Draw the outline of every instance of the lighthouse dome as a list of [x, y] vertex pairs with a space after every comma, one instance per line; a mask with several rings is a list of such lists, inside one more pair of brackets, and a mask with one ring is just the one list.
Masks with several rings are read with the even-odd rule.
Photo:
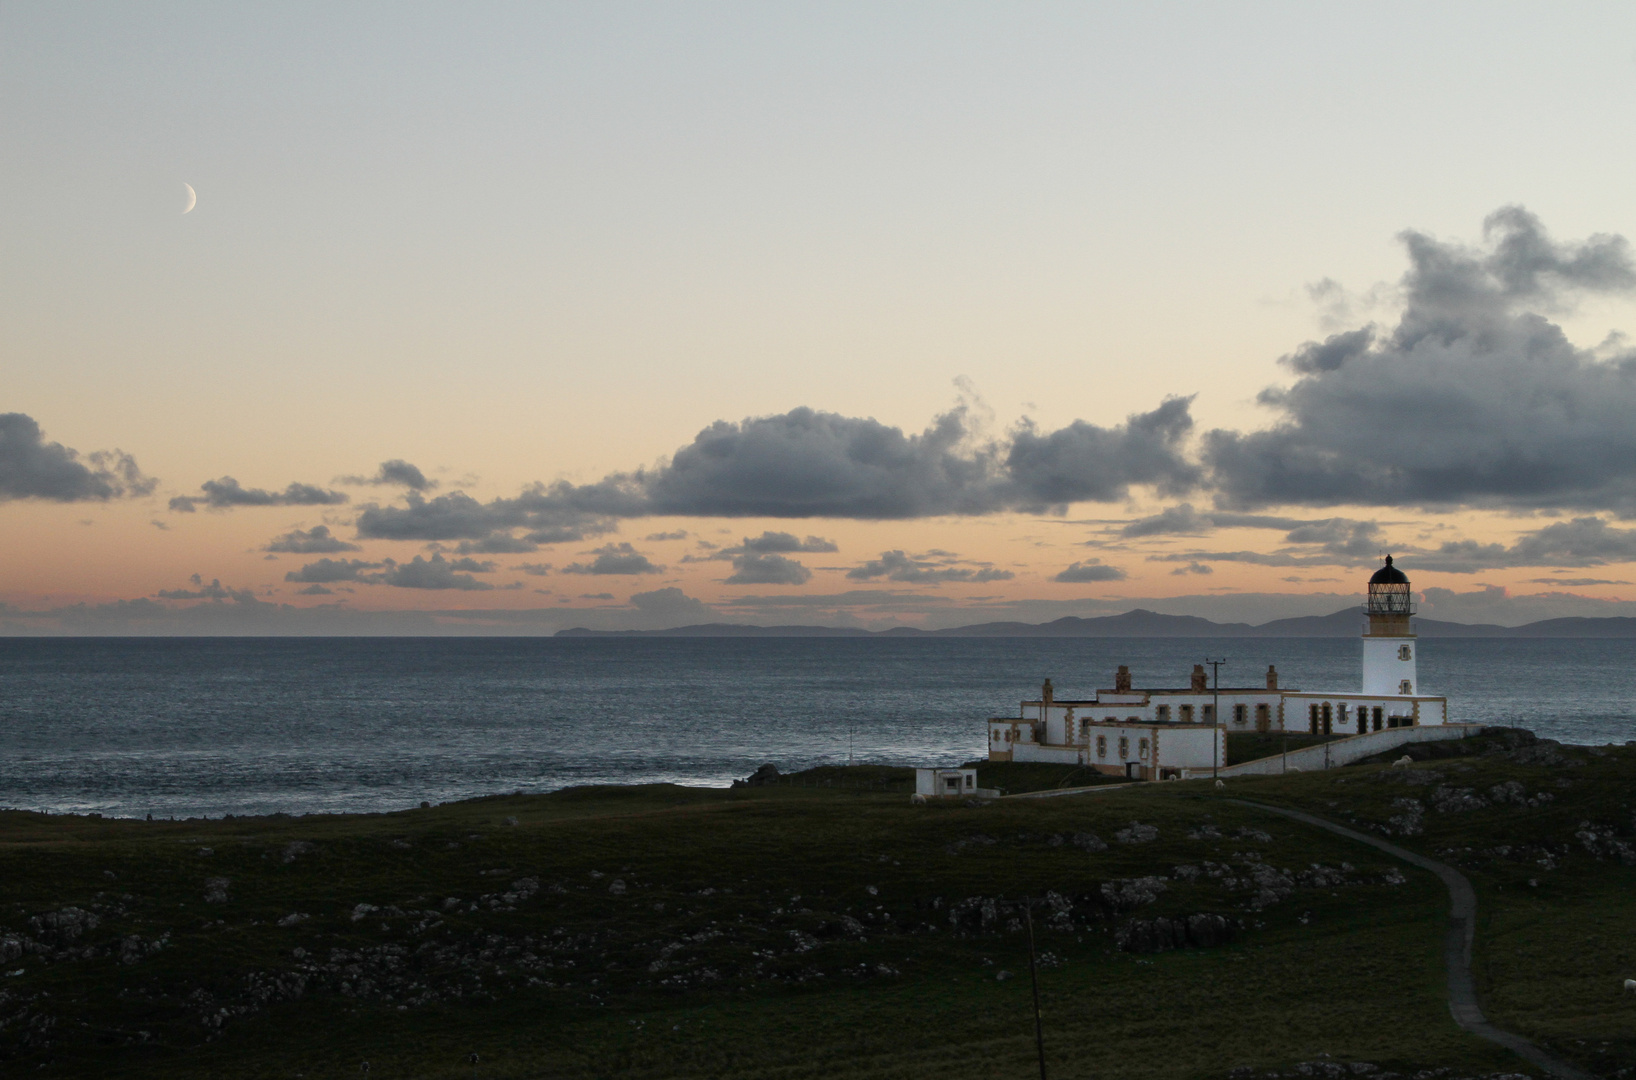
[[1405, 585], [1409, 583], [1407, 576], [1393, 565], [1393, 558], [1388, 554], [1385, 558], [1385, 565], [1373, 574], [1370, 580], [1369, 585]]

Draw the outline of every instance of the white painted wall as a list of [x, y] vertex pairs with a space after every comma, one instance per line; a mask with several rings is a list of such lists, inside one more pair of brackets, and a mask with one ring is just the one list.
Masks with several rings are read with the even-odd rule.
[[[1420, 692], [1417, 674], [1418, 640], [1413, 637], [1376, 637], [1364, 636], [1362, 640], [1363, 664], [1362, 692], [1367, 695], [1412, 695]], [[1402, 689], [1405, 679], [1408, 683], [1408, 690]]]
[[[1384, 730], [1366, 735], [1334, 740], [1327, 744], [1329, 767], [1338, 767], [1413, 742], [1462, 738], [1476, 735], [1481, 731], [1482, 725], [1444, 725], [1428, 727], [1409, 727]], [[1323, 770], [1326, 758], [1325, 747], [1320, 745], [1290, 751], [1286, 758], [1281, 754], [1219, 769], [1220, 776], [1276, 775], [1288, 769], [1306, 772]]]

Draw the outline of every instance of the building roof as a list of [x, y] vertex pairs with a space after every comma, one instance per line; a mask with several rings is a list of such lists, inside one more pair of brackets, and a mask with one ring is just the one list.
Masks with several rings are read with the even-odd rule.
[[1408, 584], [1409, 580], [1405, 574], [1394, 566], [1392, 556], [1388, 554], [1385, 558], [1385, 565], [1370, 578], [1369, 585], [1394, 584]]

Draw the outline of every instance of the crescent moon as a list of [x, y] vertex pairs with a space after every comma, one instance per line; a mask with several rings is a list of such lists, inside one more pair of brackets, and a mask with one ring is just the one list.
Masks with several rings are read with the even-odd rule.
[[190, 184], [184, 182], [187, 198], [187, 204], [182, 213], [185, 214], [191, 211], [195, 207], [197, 200], [197, 196], [195, 191]]

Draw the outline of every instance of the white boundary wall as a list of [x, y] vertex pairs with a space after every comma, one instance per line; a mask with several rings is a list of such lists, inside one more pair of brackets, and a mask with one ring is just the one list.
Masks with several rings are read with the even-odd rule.
[[[1327, 744], [1327, 761], [1330, 768], [1344, 765], [1413, 742], [1445, 740], [1476, 736], [1484, 725], [1466, 724], [1442, 724], [1439, 725], [1403, 727], [1333, 740]], [[1223, 767], [1219, 771], [1220, 776], [1276, 775], [1286, 770], [1307, 772], [1324, 770], [1326, 761], [1326, 745], [1315, 745], [1291, 751], [1287, 755], [1277, 755]], [[1192, 770], [1192, 776], [1200, 775], [1199, 770]]]

